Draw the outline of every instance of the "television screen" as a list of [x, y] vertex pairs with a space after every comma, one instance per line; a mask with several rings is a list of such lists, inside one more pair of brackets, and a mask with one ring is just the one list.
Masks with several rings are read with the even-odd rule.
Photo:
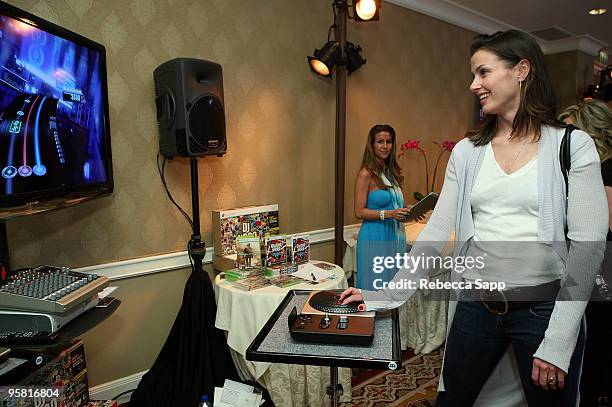
[[108, 103], [106, 77], [105, 48], [101, 45], [4, 3], [0, 2], [0, 218], [7, 218], [76, 203], [100, 194], [111, 192], [113, 187], [108, 115]]

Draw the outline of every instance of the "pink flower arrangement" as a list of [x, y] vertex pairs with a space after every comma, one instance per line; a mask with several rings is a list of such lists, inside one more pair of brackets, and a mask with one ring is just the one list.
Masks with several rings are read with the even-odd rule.
[[404, 143], [401, 145], [401, 149], [402, 151], [409, 150], [421, 150], [420, 145], [420, 140], [408, 140], [408, 141]]
[[[427, 157], [426, 158], [425, 150], [420, 146], [421, 140], [409, 140], [400, 145], [400, 153], [398, 154], [398, 158], [410, 151], [418, 151], [422, 156], [424, 161], [426, 180], [426, 186], [429, 187], [429, 177]], [[456, 141], [450, 140], [445, 140], [440, 143], [436, 141], [432, 142], [437, 145], [439, 149], [439, 153], [435, 163], [432, 181], [431, 188], [426, 191], [428, 193], [434, 190], [438, 166], [443, 154], [446, 152], [451, 152], [457, 143]], [[424, 196], [418, 192], [415, 192], [414, 195], [416, 199], [420, 199]]]
[[[444, 141], [441, 143], [442, 150], [446, 151], [451, 152], [457, 143], [456, 141], [448, 140]], [[434, 142], [434, 144], [439, 144], [436, 142]]]

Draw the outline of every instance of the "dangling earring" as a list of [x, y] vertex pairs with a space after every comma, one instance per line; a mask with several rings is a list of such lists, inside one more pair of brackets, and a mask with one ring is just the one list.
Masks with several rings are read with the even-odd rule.
[[522, 93], [522, 81], [519, 80], [519, 88], [521, 95]]

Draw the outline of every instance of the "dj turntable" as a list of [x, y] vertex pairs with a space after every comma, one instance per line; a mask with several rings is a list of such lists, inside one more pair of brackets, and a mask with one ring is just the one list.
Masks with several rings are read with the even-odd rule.
[[374, 318], [364, 318], [355, 316], [341, 315], [336, 314], [332, 315], [328, 314], [323, 315], [301, 314], [297, 315], [297, 309], [295, 306], [289, 316], [288, 320], [290, 335], [296, 341], [301, 342], [352, 345], [367, 345], [373, 342], [374, 334]]
[[289, 330], [293, 339], [300, 342], [357, 345], [366, 345], [372, 342], [374, 335], [374, 312], [367, 313], [360, 311], [365, 308], [364, 302], [353, 302], [345, 305], [341, 305], [340, 296], [343, 290], [330, 290], [326, 291], [313, 292], [303, 306], [302, 313], [298, 314], [295, 306], [288, 318]]

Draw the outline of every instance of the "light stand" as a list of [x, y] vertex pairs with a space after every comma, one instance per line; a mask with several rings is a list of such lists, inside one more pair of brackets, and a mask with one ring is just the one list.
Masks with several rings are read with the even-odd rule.
[[[360, 54], [362, 48], [347, 41], [347, 23], [349, 18], [359, 21], [377, 20], [380, 7], [380, 0], [353, 0], [354, 15], [350, 17], [348, 11], [349, 5], [347, 0], [333, 0], [332, 7], [334, 14], [334, 24], [329, 28], [327, 41], [321, 49], [315, 49], [313, 55], [307, 58], [311, 69], [314, 73], [327, 77], [332, 77], [332, 67], [336, 66], [336, 112], [335, 135], [335, 202], [334, 227], [335, 243], [334, 262], [341, 267], [343, 258], [343, 233], [344, 217], [345, 161], [346, 115], [346, 96], [347, 76], [367, 62]], [[330, 35], [332, 28], [334, 32], [335, 41], [330, 41]]]
[[339, 383], [338, 372], [338, 366], [330, 366], [330, 385], [328, 386], [326, 391], [330, 398], [330, 403], [332, 407], [339, 407], [339, 399], [343, 392], [343, 386]]
[[[347, 67], [347, 40], [348, 4], [347, 0], [334, 0], [334, 38], [339, 44], [340, 53], [339, 60], [336, 64], [336, 111], [335, 134], [335, 203], [334, 226], [334, 263], [342, 267], [344, 243], [343, 229], [344, 223], [345, 163], [346, 117], [346, 93], [348, 72]], [[330, 366], [330, 384], [327, 388], [331, 406], [335, 407], [339, 406], [339, 398], [344, 391], [338, 380], [338, 366]]]
[[342, 266], [344, 243], [343, 235], [344, 217], [345, 168], [345, 149], [346, 127], [346, 92], [347, 78], [346, 53], [347, 33], [348, 5], [346, 0], [335, 0], [334, 5], [337, 10], [335, 17], [334, 23], [336, 27], [334, 31], [335, 40], [340, 43], [340, 62], [336, 67], [336, 114], [335, 137], [335, 189], [334, 244], [334, 261], [338, 266]]

